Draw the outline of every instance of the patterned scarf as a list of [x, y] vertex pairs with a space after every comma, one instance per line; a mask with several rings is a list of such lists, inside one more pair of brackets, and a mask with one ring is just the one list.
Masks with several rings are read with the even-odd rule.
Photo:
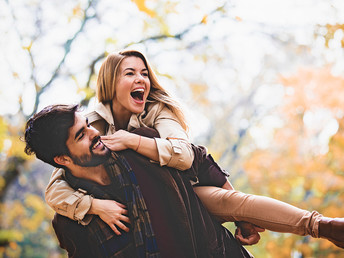
[[[160, 257], [154, 233], [152, 227], [150, 217], [143, 197], [135, 175], [130, 166], [127, 162], [124, 157], [117, 153], [112, 153], [112, 160], [105, 166], [112, 183], [111, 185], [118, 187], [115, 192], [121, 192], [120, 196], [115, 194], [108, 194], [100, 187], [96, 183], [86, 180], [74, 177], [70, 173], [66, 173], [66, 179], [71, 186], [76, 189], [80, 188], [85, 190], [97, 198], [106, 199], [112, 198], [118, 201], [122, 200], [127, 207], [130, 218], [131, 226], [131, 230], [136, 251], [138, 257], [156, 258]], [[88, 225], [90, 232], [96, 236], [98, 242], [100, 242], [106, 254], [102, 254], [103, 257], [111, 257], [113, 254], [108, 253], [109, 246], [119, 245], [121, 241], [124, 250], [132, 240], [125, 234], [119, 237], [116, 236], [109, 227], [100, 226], [98, 219], [98, 223], [91, 223]]]

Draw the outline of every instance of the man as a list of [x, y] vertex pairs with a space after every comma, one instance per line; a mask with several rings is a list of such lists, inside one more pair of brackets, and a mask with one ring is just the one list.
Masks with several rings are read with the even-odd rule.
[[[67, 182], [75, 189], [82, 189], [98, 198], [114, 200], [125, 205], [126, 209], [122, 209], [122, 222], [129, 227], [130, 231], [121, 230], [121, 235], [117, 235], [96, 215], [87, 226], [83, 226], [74, 221], [60, 215], [55, 215], [53, 226], [60, 242], [60, 246], [68, 251], [69, 256], [74, 257], [204, 257], [250, 257], [249, 253], [241, 246], [228, 230], [223, 227], [209, 215], [195, 194], [189, 181], [189, 178], [206, 169], [199, 166], [206, 157], [204, 149], [194, 146], [195, 160], [191, 169], [181, 175], [177, 170], [166, 167], [161, 167], [133, 151], [128, 150], [116, 153], [110, 151], [100, 140], [99, 132], [88, 124], [88, 120], [77, 112], [77, 106], [55, 105], [47, 107], [29, 119], [26, 126], [25, 137], [26, 145], [25, 152], [29, 154], [36, 154], [37, 158], [54, 166], [64, 168]], [[144, 128], [142, 133], [146, 136], [157, 137], [155, 130]]]

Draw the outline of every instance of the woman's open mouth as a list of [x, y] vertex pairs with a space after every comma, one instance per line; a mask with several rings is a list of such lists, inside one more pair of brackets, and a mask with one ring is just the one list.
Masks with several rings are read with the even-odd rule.
[[140, 103], [144, 101], [144, 94], [145, 90], [143, 88], [139, 88], [134, 90], [130, 93], [131, 95], [131, 96], [136, 102], [140, 102]]

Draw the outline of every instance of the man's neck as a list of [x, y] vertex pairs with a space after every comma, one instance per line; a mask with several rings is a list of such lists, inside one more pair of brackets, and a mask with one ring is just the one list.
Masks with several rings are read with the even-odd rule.
[[107, 185], [111, 182], [104, 165], [98, 165], [100, 166], [92, 167], [87, 167], [75, 166], [72, 168], [70, 168], [71, 173], [76, 177], [77, 177], [93, 181], [101, 185]]

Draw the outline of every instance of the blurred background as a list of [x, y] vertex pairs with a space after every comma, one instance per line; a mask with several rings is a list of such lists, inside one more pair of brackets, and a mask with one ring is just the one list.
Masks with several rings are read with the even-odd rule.
[[[236, 189], [244, 192], [273, 197], [311, 211], [316, 210], [331, 217], [344, 217], [344, 23], [344, 2], [340, 0], [158, 0], [0, 0], [0, 233], [0, 257], [66, 257], [65, 252], [59, 248], [51, 226], [53, 211], [44, 203], [44, 190], [53, 168], [23, 153], [24, 144], [21, 140], [26, 119], [47, 105], [57, 103], [81, 103], [87, 111], [96, 103], [95, 96], [96, 78], [101, 63], [109, 52], [131, 47], [145, 53], [164, 87], [183, 104], [188, 118], [192, 142], [205, 145], [220, 165], [231, 173], [230, 180]], [[344, 257], [344, 252], [328, 241], [265, 231], [259, 244], [247, 248], [257, 257]], [[233, 223], [225, 223], [227, 227], [234, 233]]]

